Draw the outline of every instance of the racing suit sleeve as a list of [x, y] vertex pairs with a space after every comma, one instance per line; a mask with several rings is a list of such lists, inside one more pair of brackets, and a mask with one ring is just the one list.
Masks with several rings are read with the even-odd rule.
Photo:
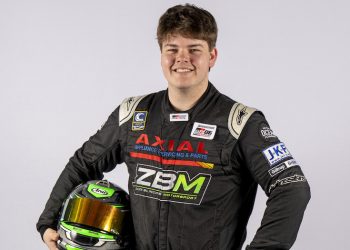
[[262, 113], [256, 111], [248, 121], [238, 141], [238, 147], [241, 154], [241, 159], [249, 170], [253, 178], [262, 188], [268, 197], [266, 209], [260, 226], [251, 244], [246, 247], [246, 250], [283, 250], [290, 249], [296, 239], [299, 228], [302, 221], [303, 215], [310, 197], [310, 188], [301, 168], [283, 143], [274, 135]]
[[57, 229], [57, 225], [59, 213], [64, 200], [68, 197], [69, 193], [77, 186], [90, 180], [99, 179], [103, 179], [103, 172], [111, 171], [117, 164], [123, 161], [122, 157], [120, 140], [119, 140], [121, 131], [118, 124], [119, 106], [109, 117], [105, 124], [100, 129], [83, 144], [82, 147], [75, 152], [62, 172], [53, 188], [45, 207], [36, 225], [37, 229], [43, 238], [43, 234], [47, 228]]

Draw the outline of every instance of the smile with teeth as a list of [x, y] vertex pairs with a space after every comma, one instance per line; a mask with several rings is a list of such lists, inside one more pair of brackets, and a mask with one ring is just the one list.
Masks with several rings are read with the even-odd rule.
[[190, 72], [194, 70], [186, 68], [185, 68], [177, 68], [179, 69], [175, 69], [174, 71], [180, 73]]

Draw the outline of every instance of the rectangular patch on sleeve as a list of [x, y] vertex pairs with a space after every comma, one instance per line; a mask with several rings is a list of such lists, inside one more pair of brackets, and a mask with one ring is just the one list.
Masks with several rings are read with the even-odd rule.
[[264, 150], [263, 149], [263, 153], [268, 162], [270, 166], [272, 166], [276, 164], [289, 157], [293, 157], [292, 156], [286, 147], [284, 143], [281, 142], [281, 143], [276, 144]]
[[271, 176], [272, 177], [282, 172], [287, 169], [298, 165], [298, 164], [295, 159], [290, 159], [272, 168], [268, 171]]

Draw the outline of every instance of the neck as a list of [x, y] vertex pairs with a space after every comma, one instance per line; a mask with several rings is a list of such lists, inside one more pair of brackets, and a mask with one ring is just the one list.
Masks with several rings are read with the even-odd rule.
[[208, 83], [194, 89], [188, 88], [181, 89], [177, 88], [172, 88], [170, 85], [168, 88], [168, 92], [169, 100], [174, 109], [178, 111], [186, 111], [190, 109], [195, 105], [206, 90], [208, 86]]

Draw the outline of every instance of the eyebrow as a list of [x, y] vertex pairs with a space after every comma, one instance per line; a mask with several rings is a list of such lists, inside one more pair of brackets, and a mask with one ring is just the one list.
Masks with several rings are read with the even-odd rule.
[[[199, 47], [203, 47], [203, 45], [201, 44], [192, 44], [186, 47], [189, 47], [187, 48]], [[168, 47], [180, 47], [178, 45], [174, 44], [166, 44], [163, 46]]]

